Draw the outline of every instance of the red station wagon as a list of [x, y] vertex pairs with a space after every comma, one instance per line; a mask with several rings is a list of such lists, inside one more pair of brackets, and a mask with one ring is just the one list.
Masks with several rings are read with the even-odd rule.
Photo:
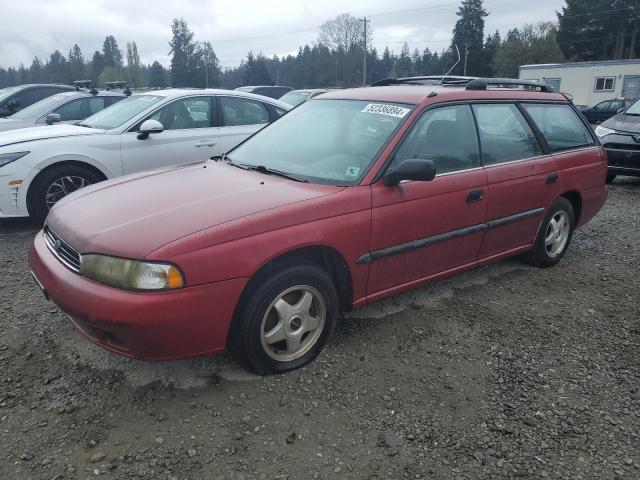
[[333, 330], [340, 313], [503, 258], [521, 254], [538, 267], [554, 266], [565, 254], [574, 230], [596, 215], [606, 200], [606, 154], [578, 111], [564, 95], [547, 91], [545, 87], [479, 79], [457, 86], [398, 85], [334, 91], [309, 100], [223, 156], [203, 163], [144, 172], [89, 186], [63, 199], [53, 208], [29, 255], [33, 274], [45, 294], [65, 311], [78, 332], [99, 345], [121, 355], [150, 360], [168, 360], [230, 351], [245, 368], [258, 373], [283, 372], [307, 364], [319, 354]]

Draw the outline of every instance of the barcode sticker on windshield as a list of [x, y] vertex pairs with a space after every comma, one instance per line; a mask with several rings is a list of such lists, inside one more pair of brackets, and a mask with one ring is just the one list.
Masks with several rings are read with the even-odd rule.
[[352, 177], [357, 177], [359, 174], [361, 169], [359, 168], [361, 167], [348, 166], [345, 173], [345, 176]]
[[410, 111], [410, 109], [395, 106], [386, 104], [369, 104], [361, 111], [364, 113], [374, 113], [378, 114], [391, 116], [399, 118], [404, 118]]

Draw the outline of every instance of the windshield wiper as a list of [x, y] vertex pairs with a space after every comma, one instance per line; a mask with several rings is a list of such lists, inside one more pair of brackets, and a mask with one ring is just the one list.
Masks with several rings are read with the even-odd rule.
[[285, 178], [299, 182], [304, 183], [309, 183], [309, 180], [295, 175], [290, 173], [274, 169], [269, 168], [263, 165], [237, 164], [229, 160], [231, 164], [247, 170], [255, 171], [269, 175], [279, 176]]

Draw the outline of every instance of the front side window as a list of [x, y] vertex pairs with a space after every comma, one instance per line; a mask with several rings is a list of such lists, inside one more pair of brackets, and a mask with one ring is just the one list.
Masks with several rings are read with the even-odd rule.
[[597, 110], [606, 110], [611, 109], [611, 103], [613, 102], [607, 101], [597, 104], [594, 108]]
[[612, 75], [608, 77], [597, 77], [595, 81], [595, 91], [598, 92], [614, 91], [615, 79]]
[[512, 104], [479, 104], [473, 106], [478, 126], [484, 165], [491, 165], [509, 162], [538, 156], [544, 154], [533, 132], [516, 106]]
[[66, 94], [61, 94], [48, 97], [23, 109], [11, 116], [12, 119], [26, 119], [35, 117], [37, 118], [49, 113], [54, 107], [64, 101], [70, 95]]
[[269, 112], [263, 104], [257, 101], [244, 98], [221, 96], [219, 98], [222, 111], [224, 126], [233, 126], [263, 124], [269, 123]]
[[555, 104], [523, 104], [525, 109], [545, 138], [551, 149], [558, 150], [594, 145], [594, 140], [591, 134], [578, 115], [569, 105]]
[[59, 107], [52, 112], [61, 115], [62, 121], [68, 121], [81, 120], [103, 109], [104, 107], [104, 98], [100, 97], [87, 97], [71, 101]]
[[13, 87], [8, 87], [1, 89], [0, 90], [0, 104], [10, 97], [24, 87], [19, 86], [15, 86]]
[[276, 122], [260, 131], [230, 152], [228, 156], [231, 162], [246, 166], [261, 166], [295, 175], [314, 183], [333, 185], [354, 185], [360, 180], [379, 153], [411, 111], [412, 105], [349, 100], [319, 100], [305, 103], [292, 110]]
[[107, 130], [116, 128], [121, 126], [143, 112], [162, 100], [164, 97], [152, 95], [134, 95], [111, 106], [91, 116], [80, 124], [87, 127]]
[[396, 153], [391, 168], [408, 159], [429, 159], [434, 161], [437, 174], [449, 173], [480, 167], [480, 157], [476, 131], [470, 105], [459, 105], [454, 106], [442, 107], [427, 111], [417, 122]]
[[157, 120], [163, 125], [165, 130], [175, 130], [186, 129], [207, 128], [211, 127], [211, 106], [210, 97], [193, 97], [176, 100], [161, 108], [148, 118], [150, 119]]

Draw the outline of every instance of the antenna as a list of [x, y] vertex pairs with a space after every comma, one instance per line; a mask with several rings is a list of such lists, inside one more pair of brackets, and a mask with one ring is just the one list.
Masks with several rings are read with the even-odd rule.
[[461, 61], [461, 57], [459, 49], [457, 45], [458, 44], [454, 44], [455, 47], [457, 52], [458, 58], [458, 59], [454, 65], [451, 68], [442, 78], [439, 84], [437, 85], [441, 85], [443, 84], [445, 79]]

